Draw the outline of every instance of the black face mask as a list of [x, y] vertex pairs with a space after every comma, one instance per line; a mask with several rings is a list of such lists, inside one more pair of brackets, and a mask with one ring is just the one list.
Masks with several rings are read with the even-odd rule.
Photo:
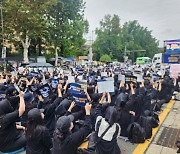
[[17, 95], [15, 96], [11, 96], [7, 97], [7, 99], [10, 103], [11, 107], [12, 105], [13, 110], [16, 110], [18, 107], [20, 100], [19, 96]]

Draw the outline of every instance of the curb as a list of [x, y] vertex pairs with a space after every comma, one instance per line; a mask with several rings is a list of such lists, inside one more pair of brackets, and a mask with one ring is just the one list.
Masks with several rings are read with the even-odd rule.
[[159, 116], [160, 123], [158, 127], [153, 129], [152, 132], [152, 137], [144, 142], [143, 144], [138, 144], [134, 151], [133, 150], [133, 154], [144, 154], [147, 149], [152, 141], [153, 141], [154, 138], [161, 126], [167, 116], [169, 112], [173, 106], [175, 102], [175, 100], [170, 100], [170, 101], [167, 105], [165, 109], [163, 111]]

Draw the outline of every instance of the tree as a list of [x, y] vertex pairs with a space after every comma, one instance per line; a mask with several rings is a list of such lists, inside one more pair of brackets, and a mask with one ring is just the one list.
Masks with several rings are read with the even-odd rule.
[[45, 17], [49, 8], [56, 3], [56, 0], [50, 0], [52, 1], [46, 0], [5, 0], [3, 5], [4, 7], [4, 23], [6, 38], [7, 39], [9, 40], [14, 39], [21, 42], [24, 49], [24, 62], [27, 63], [29, 62], [28, 57], [28, 49], [30, 45], [32, 39], [39, 37], [43, 37], [46, 33], [46, 29], [47, 25]]
[[54, 48], [56, 57], [56, 62], [57, 64], [58, 50], [59, 50], [60, 55], [65, 57], [75, 55], [76, 51], [79, 55], [79, 50], [84, 43], [85, 43], [85, 39], [83, 38], [83, 34], [88, 31], [88, 24], [87, 20], [84, 20], [84, 4], [83, 0], [59, 0], [58, 3], [51, 8], [47, 15], [49, 31], [49, 35], [47, 39], [50, 44]]
[[158, 45], [159, 43], [156, 38], [153, 37], [151, 33], [153, 32], [149, 31], [147, 27], [143, 27], [137, 22], [139, 21], [133, 20], [135, 21], [130, 21], [125, 23], [123, 26], [123, 31], [122, 29], [123, 34], [123, 38], [124, 44], [125, 42], [127, 47], [129, 51], [134, 50], [146, 50], [146, 52], [144, 53], [137, 53], [136, 57], [139, 56], [144, 56], [153, 57], [153, 56], [158, 50]]
[[109, 55], [105, 54], [106, 55], [102, 55], [100, 59], [101, 62], [111, 62], [111, 57]]
[[120, 60], [121, 58], [123, 47], [121, 41], [121, 31], [120, 20], [119, 16], [115, 15], [113, 17], [110, 15], [106, 15], [102, 21], [100, 23], [100, 28], [97, 28], [96, 31], [97, 38], [93, 45], [94, 53], [95, 57], [97, 57], [97, 61], [102, 55], [112, 53], [112, 57], [117, 59]]
[[97, 36], [96, 40], [93, 45], [94, 53], [94, 57], [96, 57], [96, 60], [100, 60], [99, 59], [102, 55], [107, 54], [109, 55], [112, 54], [112, 59], [116, 59], [119, 61], [123, 61], [124, 52], [125, 46], [128, 51], [138, 50], [146, 50], [146, 52], [144, 53], [140, 52], [135, 55], [135, 59], [138, 56], [147, 56], [151, 57], [155, 54], [154, 53], [158, 51], [158, 41], [152, 36], [151, 31], [149, 31], [147, 27], [141, 27], [137, 20], [126, 22], [122, 27], [120, 24], [120, 20], [119, 16], [115, 15], [114, 16], [108, 15], [107, 14], [101, 22], [100, 20], [100, 27], [96, 29], [96, 34]]

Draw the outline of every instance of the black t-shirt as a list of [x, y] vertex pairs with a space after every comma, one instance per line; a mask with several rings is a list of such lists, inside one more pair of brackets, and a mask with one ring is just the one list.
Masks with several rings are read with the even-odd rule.
[[17, 110], [11, 113], [6, 114], [0, 121], [1, 121], [0, 124], [0, 151], [3, 151], [3, 149], [8, 149], [6, 148], [13, 144], [14, 144], [15, 141], [21, 137], [21, 131], [16, 129], [16, 121], [17, 121], [19, 117], [19, 113]]
[[58, 141], [55, 138], [53, 141], [53, 152], [51, 153], [56, 154], [77, 154], [77, 149], [83, 142], [86, 137], [91, 131], [91, 127], [90, 116], [87, 116], [86, 114], [84, 126], [81, 127], [78, 131], [71, 134], [71, 133], [68, 134], [65, 139], [62, 143]]
[[35, 131], [35, 135], [34, 135], [35, 137], [30, 140], [27, 139], [27, 146], [26, 153], [29, 154], [50, 154], [50, 148], [52, 148], [52, 142], [49, 132], [47, 128], [43, 126], [38, 126]]

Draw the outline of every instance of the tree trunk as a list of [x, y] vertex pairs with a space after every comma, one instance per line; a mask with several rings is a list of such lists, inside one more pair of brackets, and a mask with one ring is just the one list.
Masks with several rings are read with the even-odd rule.
[[20, 38], [22, 44], [24, 49], [23, 58], [23, 62], [25, 63], [29, 63], [28, 54], [28, 49], [30, 45], [31, 40], [30, 40], [28, 36], [26, 35], [25, 41], [24, 41]]
[[55, 49], [55, 66], [57, 66], [58, 62], [58, 55], [57, 46]]
[[28, 54], [28, 47], [26, 46], [24, 46], [24, 61], [23, 59], [24, 63], [29, 63]]
[[42, 41], [40, 37], [38, 39], [39, 52], [39, 56], [43, 55], [42, 54], [42, 45], [41, 47]]

